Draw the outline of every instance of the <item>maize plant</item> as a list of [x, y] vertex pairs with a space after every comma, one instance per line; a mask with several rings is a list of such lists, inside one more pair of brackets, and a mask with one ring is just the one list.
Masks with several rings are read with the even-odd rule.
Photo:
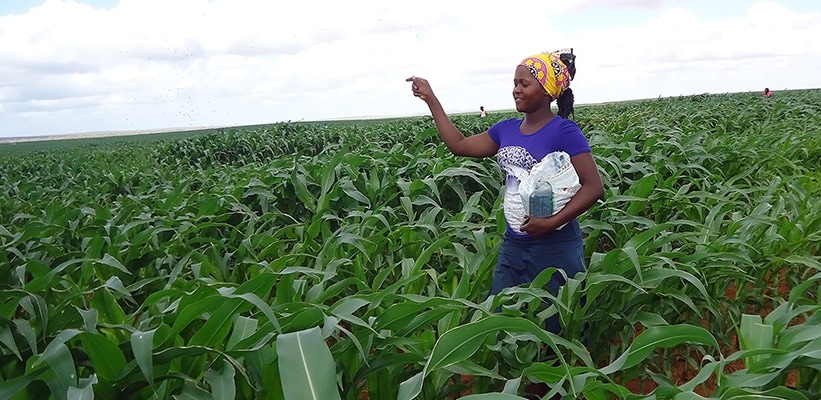
[[[546, 398], [627, 399], [715, 399], [760, 398], [817, 399], [821, 394], [821, 257], [821, 90], [804, 90], [767, 98], [748, 93], [690, 96], [577, 107], [575, 118], [588, 137], [606, 187], [606, 196], [580, 217], [588, 267], [554, 294], [544, 288], [551, 275], [563, 272], [548, 267], [533, 283], [488, 295], [504, 228], [500, 190], [503, 174], [491, 159], [454, 158], [440, 142], [430, 117], [367, 121], [282, 123], [211, 131], [0, 146], [0, 399], [425, 399], [518, 399], [529, 384], [543, 384]], [[454, 114], [454, 123], [470, 135], [517, 113], [500, 111], [485, 118]], [[563, 331], [558, 335], [543, 331], [545, 319], [558, 315]]]

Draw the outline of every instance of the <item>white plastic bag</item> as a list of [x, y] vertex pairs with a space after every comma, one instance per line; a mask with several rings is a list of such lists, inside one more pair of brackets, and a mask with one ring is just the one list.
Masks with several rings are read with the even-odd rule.
[[570, 160], [570, 156], [565, 152], [554, 152], [546, 155], [541, 161], [534, 165], [530, 172], [520, 178], [519, 192], [524, 208], [525, 214], [535, 217], [547, 217], [558, 213], [578, 191], [581, 187], [578, 176]]

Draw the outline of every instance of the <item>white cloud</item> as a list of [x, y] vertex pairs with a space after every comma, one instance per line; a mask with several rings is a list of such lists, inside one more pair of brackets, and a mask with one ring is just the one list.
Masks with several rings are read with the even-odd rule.
[[[736, 18], [713, 22], [704, 22], [686, 8], [678, 7], [666, 12], [646, 25], [627, 28], [588, 31], [579, 36], [580, 52], [590, 56], [578, 62], [586, 80], [577, 82], [585, 90], [578, 90], [577, 100], [599, 101], [709, 92], [714, 93], [757, 90], [766, 86], [782, 88], [796, 88], [817, 87], [821, 82], [813, 75], [792, 73], [796, 67], [800, 69], [821, 63], [821, 55], [814, 39], [821, 36], [821, 13], [797, 14], [774, 2], [762, 2], [751, 6], [748, 12]], [[585, 95], [597, 91], [595, 96]]]
[[[663, 0], [574, 0], [555, 5], [549, 14], [540, 14], [526, 1], [488, 9], [475, 2], [422, 0], [398, 6], [375, 0], [354, 3], [320, 0], [283, 3], [264, 0], [122, 0], [111, 10], [96, 9], [71, 0], [49, 0], [25, 14], [0, 18], [0, 136], [213, 125], [239, 125], [292, 120], [373, 115], [421, 114], [427, 109], [410, 94], [404, 78], [413, 74], [428, 77], [448, 111], [511, 108], [510, 82], [514, 65], [526, 54], [571, 45], [577, 49], [579, 70], [574, 86], [578, 103], [697, 93], [756, 90], [761, 86], [796, 88], [821, 85], [813, 70], [821, 61], [821, 46], [813, 39], [821, 36], [821, 13], [797, 13], [775, 2], [754, 3], [723, 19], [704, 20], [687, 0], [671, 6]], [[604, 10], [619, 14], [602, 26], [597, 20], [573, 19], [587, 10]], [[657, 15], [639, 24], [629, 21], [630, 9]]]

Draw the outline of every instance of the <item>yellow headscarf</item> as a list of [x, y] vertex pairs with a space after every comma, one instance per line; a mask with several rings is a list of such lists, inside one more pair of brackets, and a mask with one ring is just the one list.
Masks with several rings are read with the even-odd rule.
[[560, 57], [564, 50], [553, 52], [546, 52], [530, 56], [524, 59], [520, 65], [525, 66], [544, 88], [553, 99], [557, 99], [565, 89], [569, 87], [571, 79], [571, 75], [567, 67]]

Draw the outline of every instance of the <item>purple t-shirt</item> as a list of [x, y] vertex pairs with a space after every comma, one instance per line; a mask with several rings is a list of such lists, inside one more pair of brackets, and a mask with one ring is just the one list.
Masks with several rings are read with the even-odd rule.
[[[528, 171], [546, 155], [556, 151], [563, 151], [572, 157], [576, 155], [591, 151], [588, 141], [575, 122], [557, 116], [537, 132], [528, 135], [521, 133], [519, 128], [523, 120], [514, 118], [501, 121], [491, 127], [488, 131], [491, 138], [499, 147], [497, 154], [497, 160], [500, 166], [506, 173], [504, 208], [508, 233], [518, 238], [530, 238], [528, 234], [519, 230], [524, 218], [524, 210], [518, 188], [519, 182], [514, 173], [517, 169]], [[549, 236], [563, 236], [570, 235], [575, 236], [578, 232], [570, 232], [571, 225], [576, 226], [575, 222]]]

